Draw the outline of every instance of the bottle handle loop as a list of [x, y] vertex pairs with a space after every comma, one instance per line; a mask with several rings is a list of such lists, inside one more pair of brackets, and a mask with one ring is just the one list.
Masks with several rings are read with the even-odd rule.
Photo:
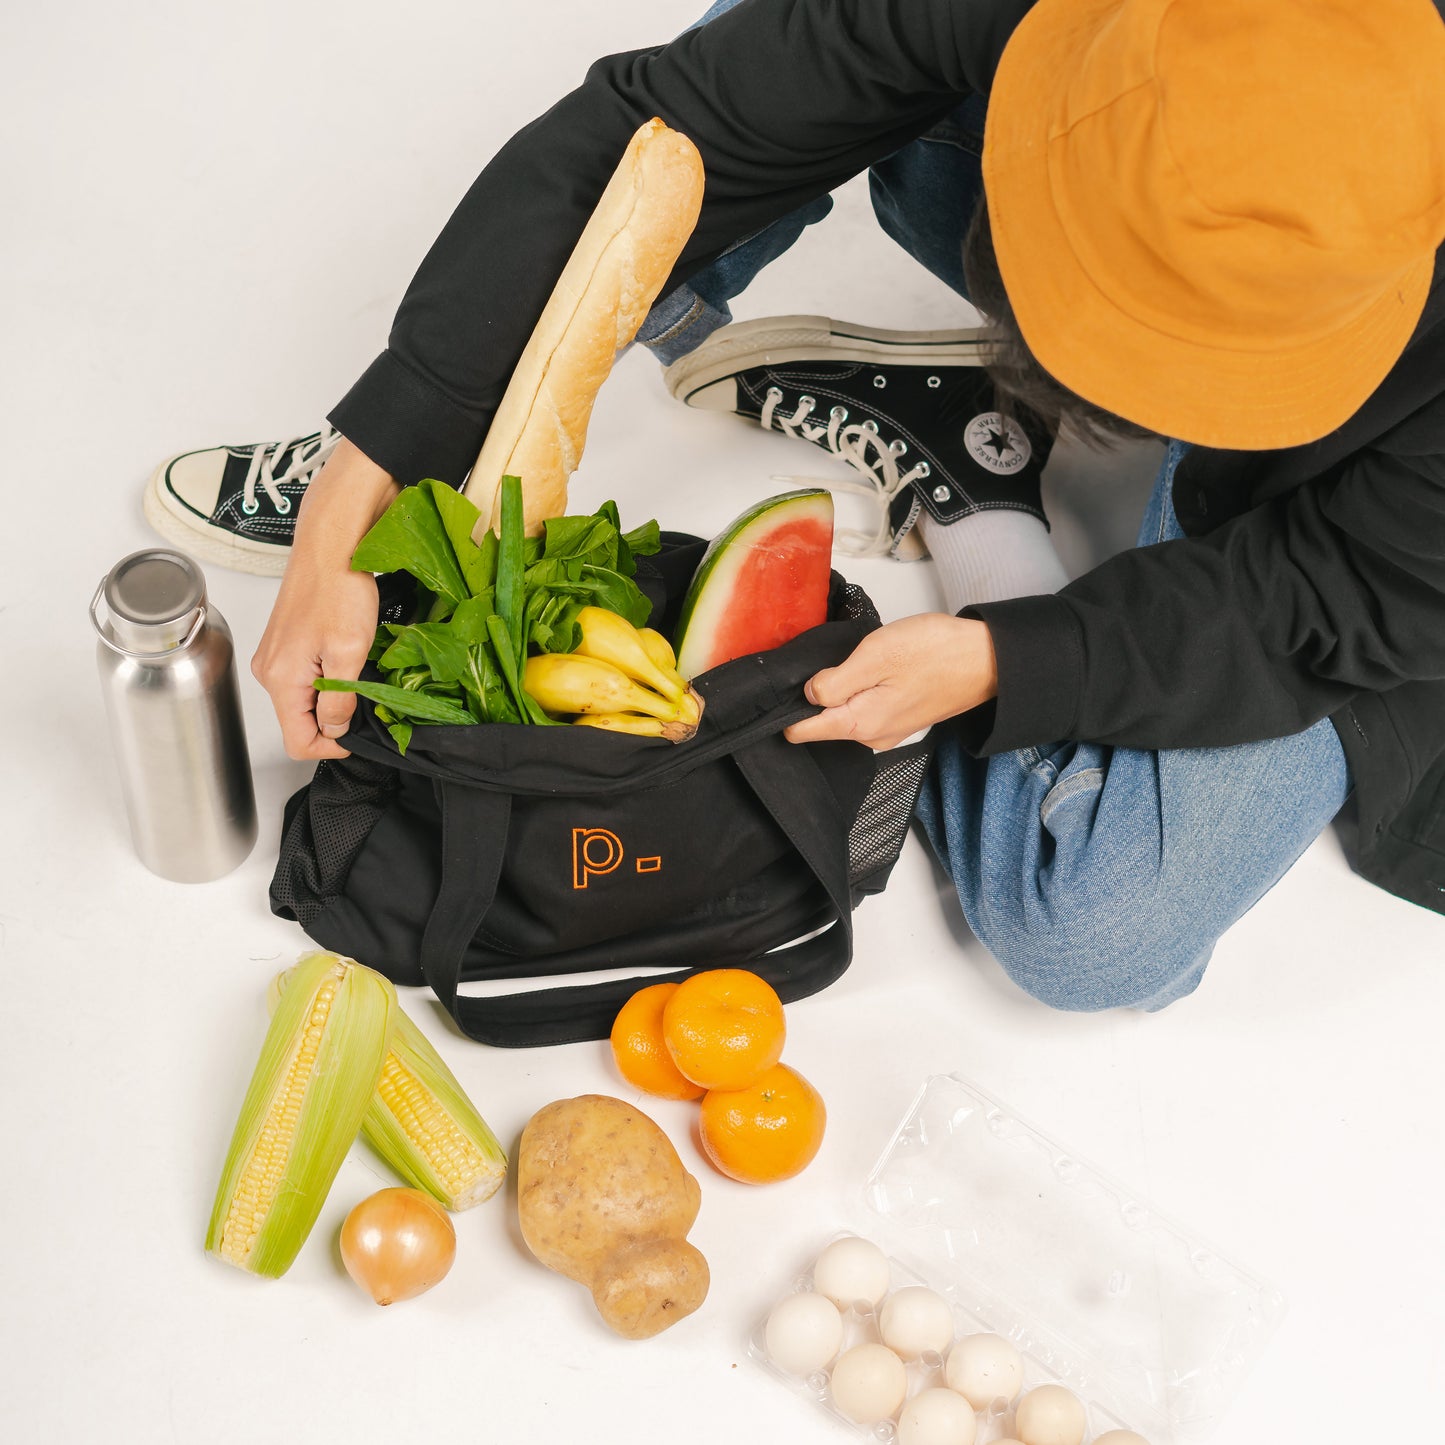
[[98, 610], [106, 579], [102, 578], [92, 598], [89, 610], [91, 619], [98, 637], [105, 645], [120, 656], [137, 660], [151, 660], [166, 656], [189, 647], [205, 624], [208, 609], [203, 601], [198, 608], [195, 621], [181, 642], [172, 647], [153, 652], [139, 652], [121, 646], [109, 633], [99, 617]]

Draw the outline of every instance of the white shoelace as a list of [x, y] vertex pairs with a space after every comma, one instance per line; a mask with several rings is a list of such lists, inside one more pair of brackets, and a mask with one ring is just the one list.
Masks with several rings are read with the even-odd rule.
[[[852, 467], [864, 480], [858, 481], [775, 475], [770, 480], [795, 485], [816, 485], [863, 495], [877, 506], [879, 523], [872, 532], [846, 528], [835, 533], [836, 550], [855, 556], [888, 556], [891, 543], [889, 505], [903, 488], [930, 475], [931, 467], [923, 460], [901, 473], [898, 459], [907, 453], [907, 443], [899, 439], [885, 445], [872, 418], [849, 424], [847, 408], [833, 406], [826, 426], [807, 421], [817, 407], [816, 399], [804, 394], [792, 416], [778, 415], [777, 408], [784, 394], [775, 386], [767, 391], [759, 422], [763, 428], [828, 446], [828, 450]], [[876, 458], [869, 460], [870, 449]]]
[[[278, 442], [274, 447], [258, 446], [254, 450], [244, 485], [241, 504], [242, 512], [249, 516], [257, 513], [260, 505], [256, 498], [257, 484], [264, 491], [280, 515], [288, 515], [292, 509], [291, 500], [280, 492], [279, 488], [282, 483], [300, 480], [308, 482], [331, 454], [341, 439], [341, 434], [324, 423], [317, 434], [294, 437]], [[274, 474], [274, 469], [286, 452], [293, 446], [297, 448], [289, 466], [279, 475]]]

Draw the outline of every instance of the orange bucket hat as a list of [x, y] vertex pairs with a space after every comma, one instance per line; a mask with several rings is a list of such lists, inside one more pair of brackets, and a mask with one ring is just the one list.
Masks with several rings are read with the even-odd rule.
[[1023, 337], [1042, 366], [1084, 399], [1163, 435], [1213, 447], [1255, 450], [1303, 445], [1337, 428], [1359, 408], [1397, 360], [1421, 316], [1445, 230], [1445, 24], [1431, 0], [1038, 0], [1004, 49], [989, 103], [983, 161], [985, 191], [1000, 270]]

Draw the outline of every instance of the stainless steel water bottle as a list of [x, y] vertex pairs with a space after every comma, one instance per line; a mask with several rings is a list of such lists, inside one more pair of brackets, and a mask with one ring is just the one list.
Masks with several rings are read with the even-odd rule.
[[148, 549], [123, 557], [100, 583], [89, 609], [97, 634], [97, 662], [134, 845], [142, 862], [159, 876], [182, 882], [207, 882], [234, 870], [250, 853], [257, 835], [255, 802], [231, 634], [219, 612], [208, 602], [203, 573], [190, 557], [168, 549]]

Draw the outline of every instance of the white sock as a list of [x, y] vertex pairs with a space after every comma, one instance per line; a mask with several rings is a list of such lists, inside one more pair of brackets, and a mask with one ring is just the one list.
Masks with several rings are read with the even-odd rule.
[[1052, 545], [1046, 525], [1032, 514], [1014, 509], [992, 509], [971, 514], [948, 525], [939, 524], [923, 509], [917, 523], [926, 546], [937, 564], [947, 609], [955, 613], [966, 606], [1024, 596], [1056, 593], [1069, 580]]

